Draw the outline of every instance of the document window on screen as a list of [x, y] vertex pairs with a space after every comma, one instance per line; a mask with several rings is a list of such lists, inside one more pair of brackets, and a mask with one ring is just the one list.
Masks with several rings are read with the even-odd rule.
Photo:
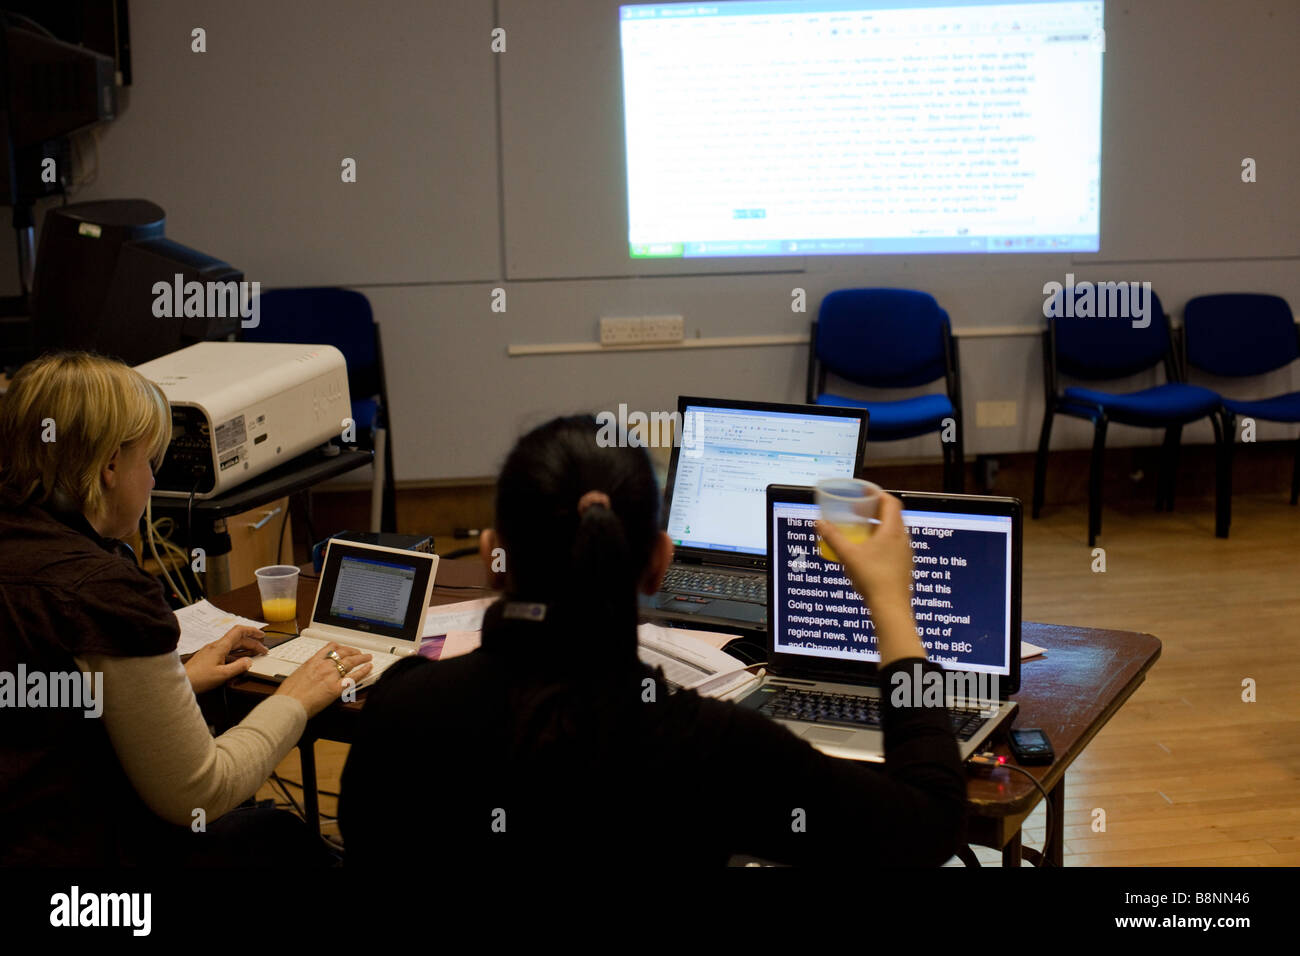
[[328, 613], [334, 618], [362, 621], [389, 627], [401, 627], [405, 621], [409, 602], [416, 576], [416, 567], [348, 556], [342, 559]]
[[[902, 517], [912, 542], [913, 560], [912, 607], [920, 638], [929, 658], [950, 669], [1008, 676], [1012, 650], [1012, 518], [1003, 516], [903, 510]], [[879, 662], [876, 638], [869, 610], [844, 574], [842, 565], [823, 559], [813, 525], [820, 512], [814, 504], [784, 502], [773, 508], [773, 628], [775, 652], [813, 657]]]
[[1098, 252], [1104, 7], [1102, 0], [762, 0], [729, 2], [625, 5], [620, 10], [630, 254], [633, 258], [836, 254]]
[[764, 520], [767, 485], [776, 483], [814, 485], [825, 477], [852, 477], [859, 440], [860, 419], [721, 408], [688, 407], [683, 416], [683, 437], [674, 483], [667, 531], [676, 545], [759, 555], [767, 553]]

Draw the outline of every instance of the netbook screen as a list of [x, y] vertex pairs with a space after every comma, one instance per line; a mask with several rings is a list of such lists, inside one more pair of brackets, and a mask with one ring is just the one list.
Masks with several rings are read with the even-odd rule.
[[860, 418], [697, 406], [688, 406], [683, 414], [681, 446], [679, 450], [667, 530], [675, 545], [759, 555], [767, 553], [764, 519], [767, 486], [774, 483], [814, 485], [825, 477], [853, 477], [861, 423]]
[[[1010, 675], [1013, 525], [1010, 516], [906, 510], [902, 514], [912, 542], [914, 567], [912, 604], [918, 631], [929, 658], [949, 669]], [[773, 508], [772, 605], [773, 648], [778, 653], [863, 662], [879, 662], [873, 625], [866, 607], [844, 574], [841, 565], [824, 560], [813, 524], [820, 514], [815, 504], [776, 501]]]
[[362, 547], [342, 541], [332, 541], [321, 576], [320, 589], [312, 622], [410, 641], [418, 640], [419, 621], [432, 563], [430, 556], [412, 553], [408, 559], [405, 554]]
[[416, 571], [415, 567], [383, 561], [344, 556], [340, 562], [336, 585], [330, 601], [330, 613], [333, 617], [399, 628], [405, 620], [407, 607], [415, 581]]

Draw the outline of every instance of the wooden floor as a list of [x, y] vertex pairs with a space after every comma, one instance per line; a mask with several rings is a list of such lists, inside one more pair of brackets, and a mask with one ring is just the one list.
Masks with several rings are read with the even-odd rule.
[[[1099, 545], [1105, 552], [1105, 573], [1094, 573], [1082, 506], [1054, 509], [1025, 525], [1024, 617], [1029, 620], [1151, 632], [1163, 641], [1163, 652], [1142, 686], [1075, 763], [1066, 778], [1065, 862], [1066, 866], [1300, 866], [1300, 508], [1289, 506], [1282, 495], [1235, 497], [1231, 539], [1214, 538], [1212, 501], [1180, 498], [1173, 514], [1127, 506], [1106, 507]], [[346, 746], [325, 741], [316, 747], [322, 789], [336, 792]], [[1042, 807], [1032, 815], [1023, 833], [1028, 846], [1040, 847], [1044, 835]], [[300, 781], [297, 751], [280, 766], [281, 775]], [[1243, 679], [1254, 680], [1256, 703], [1242, 702]], [[998, 852], [976, 849], [984, 865], [999, 865]], [[1105, 832], [1093, 832], [1094, 809], [1105, 810]], [[322, 811], [333, 814], [335, 801], [322, 796]]]

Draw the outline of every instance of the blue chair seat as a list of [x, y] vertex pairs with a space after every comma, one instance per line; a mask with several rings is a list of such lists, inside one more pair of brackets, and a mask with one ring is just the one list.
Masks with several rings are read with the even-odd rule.
[[1206, 417], [1219, 407], [1221, 400], [1217, 393], [1203, 387], [1176, 383], [1169, 383], [1130, 393], [1113, 393], [1078, 387], [1068, 387], [1063, 391], [1067, 405], [1075, 405], [1075, 410], [1088, 415], [1088, 405], [1101, 406], [1110, 420], [1124, 424], [1153, 427], [1165, 427], [1172, 424], [1180, 424]]
[[1300, 422], [1300, 391], [1260, 400], [1245, 400], [1223, 399], [1223, 405], [1235, 414], [1269, 421], [1291, 423]]
[[357, 429], [358, 434], [368, 433], [373, 426], [376, 419], [379, 404], [377, 398], [369, 398], [367, 399], [352, 399], [351, 404], [351, 413]]
[[954, 417], [954, 408], [948, 396], [941, 393], [894, 401], [865, 401], [827, 393], [817, 396], [816, 404], [821, 405], [861, 408], [869, 410], [868, 433], [872, 441], [904, 439], [941, 430], [944, 418]]

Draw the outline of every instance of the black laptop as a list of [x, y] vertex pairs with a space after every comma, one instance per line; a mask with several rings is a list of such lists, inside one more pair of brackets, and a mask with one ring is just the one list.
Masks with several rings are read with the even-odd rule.
[[868, 415], [865, 409], [681, 397], [678, 402], [681, 441], [674, 440], [667, 479], [663, 526], [675, 544], [675, 557], [659, 593], [642, 600], [643, 617], [707, 629], [754, 633], [765, 631], [767, 623], [765, 502], [768, 484], [813, 484], [825, 478], [859, 476], [864, 462]]
[[[928, 658], [944, 666], [943, 685], [934, 687], [949, 711], [962, 760], [981, 749], [990, 736], [1013, 718], [1017, 706], [1007, 698], [1019, 689], [1021, 652], [1022, 511], [1017, 498], [908, 492], [890, 492], [902, 500], [902, 516], [913, 545], [913, 611]], [[907, 689], [878, 686], [874, 629], [862, 600], [844, 575], [843, 566], [822, 558], [813, 524], [818, 517], [813, 488], [773, 485], [767, 492], [767, 539], [772, 550], [767, 677], [740, 702], [782, 723], [824, 753], [850, 759], [882, 761], [881, 696]], [[916, 687], [924, 698], [930, 688]]]

